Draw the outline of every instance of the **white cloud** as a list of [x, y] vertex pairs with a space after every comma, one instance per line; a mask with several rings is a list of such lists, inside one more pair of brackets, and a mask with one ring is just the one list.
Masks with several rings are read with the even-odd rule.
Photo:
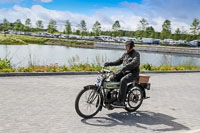
[[57, 25], [61, 25], [57, 27], [59, 28], [57, 29], [62, 29], [63, 26], [66, 20], [69, 19], [73, 24], [75, 26], [79, 23], [81, 19], [85, 19], [85, 20], [89, 17], [79, 14], [74, 14], [70, 12], [66, 12], [53, 10], [49, 10], [39, 5], [34, 5], [30, 8], [26, 8], [19, 6], [15, 5], [12, 9], [0, 9], [0, 18], [6, 18], [10, 21], [13, 22], [17, 20], [15, 19], [19, 19], [24, 23], [27, 18], [30, 18], [33, 25], [34, 26], [37, 20], [42, 20], [44, 23], [46, 27], [50, 19], [53, 19], [57, 21]]
[[126, 9], [127, 8], [131, 11], [136, 15], [146, 18], [155, 28], [156, 29], [160, 31], [162, 27], [161, 26], [164, 20], [169, 19], [171, 22], [173, 32], [178, 26], [179, 28], [183, 27], [188, 30], [194, 18], [196, 18], [200, 19], [199, 15], [200, 13], [200, 7], [199, 9], [200, 1], [198, 0], [142, 0], [141, 4], [125, 2], [122, 3]]
[[[138, 29], [139, 21], [143, 18], [145, 18], [148, 22], [150, 26], [153, 26], [156, 31], [161, 31], [162, 29], [162, 25], [165, 20], [168, 19], [171, 21], [172, 32], [173, 32], [178, 28], [186, 30], [190, 30], [189, 29], [190, 24], [188, 22], [181, 19], [177, 19], [177, 18], [172, 16], [171, 18], [166, 17], [162, 15], [154, 15], [153, 10], [152, 9], [150, 13], [150, 8], [145, 3], [140, 5], [136, 3], [131, 3], [131, 4], [126, 2], [122, 4], [125, 5], [125, 8], [104, 8], [97, 11], [103, 15], [101, 15], [105, 20], [102, 22], [106, 22], [106, 20], [112, 23], [109, 23], [111, 26], [115, 20], [119, 20], [121, 25], [123, 29], [128, 30], [136, 30]], [[192, 21], [192, 17], [191, 20], [189, 21]]]
[[[0, 19], [6, 18], [10, 21], [13, 22], [17, 20], [15, 19], [19, 19], [24, 23], [27, 18], [30, 18], [33, 25], [34, 27], [37, 20], [42, 20], [44, 23], [46, 27], [50, 19], [53, 19], [57, 21], [58, 29], [58, 30], [62, 31], [64, 29], [65, 21], [69, 19], [72, 24], [74, 30], [78, 24], [79, 24], [81, 20], [85, 20], [87, 24], [87, 29], [92, 29], [92, 27], [96, 20], [100, 22], [102, 26], [101, 26], [103, 30], [111, 30], [114, 21], [119, 20], [122, 29], [129, 30], [137, 30], [138, 25], [140, 20], [144, 17], [148, 21], [150, 25], [154, 27], [156, 31], [161, 31], [164, 20], [169, 18], [164, 16], [164, 15], [157, 13], [156, 15], [155, 11], [159, 10], [157, 9], [153, 10], [153, 8], [150, 13], [150, 9], [154, 7], [152, 6], [147, 6], [147, 3], [151, 0], [144, 0], [148, 2], [146, 3], [141, 4], [131, 3], [124, 3], [122, 4], [126, 7], [124, 8], [105, 8], [97, 10], [96, 9], [96, 13], [91, 16], [89, 16], [79, 13], [74, 13], [67, 11], [60, 11], [47, 9], [43, 7], [40, 5], [34, 5], [30, 8], [27, 8], [15, 5], [12, 9], [0, 9]], [[170, 17], [171, 22], [172, 26], [172, 31], [175, 31], [176, 28], [180, 28], [186, 30], [188, 30], [190, 25], [187, 21], [188, 20], [183, 21], [183, 18], [177, 18], [178, 14]], [[180, 13], [179, 16], [181, 16]], [[154, 0], [157, 1], [159, 0]], [[159, 9], [160, 11], [160, 6]]]

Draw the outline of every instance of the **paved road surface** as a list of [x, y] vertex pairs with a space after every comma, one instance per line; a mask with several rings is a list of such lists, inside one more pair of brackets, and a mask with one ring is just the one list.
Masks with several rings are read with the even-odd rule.
[[149, 94], [151, 98], [144, 101], [142, 106], [137, 112], [129, 113], [122, 109], [117, 109], [110, 111], [105, 109], [98, 114], [94, 118], [85, 120], [79, 117], [74, 110], [74, 103], [76, 95], [83, 88], [81, 87], [87, 84], [93, 84], [96, 78], [96, 75], [75, 76], [52, 76], [30, 77], [0, 77], [0, 133], [95, 133], [116, 133], [120, 132], [127, 133], [159, 133], [163, 132], [168, 133], [168, 132], [179, 133], [200, 133], [200, 89], [199, 85], [200, 81], [200, 73], [190, 73], [175, 74], [150, 74], [152, 86]]

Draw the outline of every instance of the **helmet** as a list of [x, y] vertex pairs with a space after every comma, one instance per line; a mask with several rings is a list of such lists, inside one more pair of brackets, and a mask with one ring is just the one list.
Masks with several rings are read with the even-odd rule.
[[125, 45], [130, 45], [130, 48], [136, 47], [135, 46], [133, 41], [127, 41], [126, 40]]

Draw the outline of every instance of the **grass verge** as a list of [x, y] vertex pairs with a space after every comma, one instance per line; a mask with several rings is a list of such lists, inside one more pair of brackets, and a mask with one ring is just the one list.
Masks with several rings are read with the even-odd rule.
[[58, 39], [50, 38], [38, 37], [23, 35], [5, 34], [7, 35], [1, 34], [0, 35], [0, 44], [11, 45], [19, 45], [36, 44], [53, 45], [60, 45], [67, 46], [82, 47], [86, 47], [90, 48], [93, 47], [93, 41], [74, 40], [66, 39]]
[[[96, 72], [101, 70], [102, 67], [101, 66], [92, 64], [93, 65], [87, 64], [72, 65], [68, 66], [59, 66], [56, 64], [54, 65], [38, 66], [22, 67], [18, 68], [6, 67], [0, 67], [0, 71], [1, 73], [4, 72], [10, 73], [11, 72], [79, 72], [92, 71]], [[175, 71], [192, 70], [200, 70], [200, 67], [196, 66], [180, 65], [182, 66], [173, 66], [163, 65], [158, 67], [154, 66], [149, 66], [149, 64], [143, 64], [145, 65], [141, 65], [140, 68], [141, 71]], [[114, 68], [110, 68], [110, 70], [115, 71], [121, 68], [117, 67], [112, 67]]]

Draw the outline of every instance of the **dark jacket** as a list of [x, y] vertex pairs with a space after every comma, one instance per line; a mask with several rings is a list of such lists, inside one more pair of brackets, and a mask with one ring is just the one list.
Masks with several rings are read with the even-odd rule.
[[123, 68], [118, 72], [121, 72], [125, 74], [128, 73], [133, 73], [137, 74], [135, 73], [139, 74], [140, 70], [139, 68], [140, 64], [140, 55], [138, 51], [137, 53], [137, 51], [133, 49], [133, 50], [128, 53], [124, 53], [121, 58], [120, 58], [114, 62], [109, 62], [109, 66], [115, 66], [123, 64]]

